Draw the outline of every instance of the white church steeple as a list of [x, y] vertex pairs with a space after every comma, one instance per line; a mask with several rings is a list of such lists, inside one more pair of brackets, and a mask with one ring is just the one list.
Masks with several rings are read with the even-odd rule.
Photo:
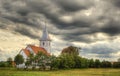
[[40, 39], [40, 47], [46, 48], [45, 49], [49, 52], [47, 53], [51, 53], [51, 40], [48, 33], [46, 25], [45, 25], [43, 29], [42, 37]]

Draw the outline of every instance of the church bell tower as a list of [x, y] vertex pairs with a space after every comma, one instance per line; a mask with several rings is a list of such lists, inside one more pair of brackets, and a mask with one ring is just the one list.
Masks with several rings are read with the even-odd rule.
[[46, 25], [45, 25], [43, 29], [42, 37], [40, 39], [40, 47], [42, 47], [47, 50], [48, 53], [51, 53], [51, 40], [48, 33]]

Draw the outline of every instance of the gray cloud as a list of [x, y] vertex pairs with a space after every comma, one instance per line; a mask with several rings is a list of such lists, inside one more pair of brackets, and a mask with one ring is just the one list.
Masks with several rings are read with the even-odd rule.
[[[89, 53], [90, 55], [94, 55], [95, 53], [96, 57], [101, 58], [101, 59], [108, 59], [108, 58], [111, 58], [112, 59], [112, 58], [117, 58], [117, 54], [119, 51], [120, 50], [120, 47], [119, 46], [117, 46], [119, 43], [116, 43], [116, 42], [107, 42], [107, 43], [95, 43], [95, 44], [92, 44], [87, 46], [82, 49], [83, 50], [82, 52], [84, 52], [84, 54], [88, 54], [87, 57], [89, 56]], [[112, 43], [110, 44], [110, 43]], [[85, 51], [85, 52], [84, 52]], [[114, 60], [114, 59], [113, 60]]]
[[87, 1], [87, 2], [83, 0], [73, 0], [75, 1], [71, 0], [59, 0], [61, 1], [57, 0], [53, 0], [61, 7], [63, 7], [61, 8], [65, 10], [63, 11], [71, 12], [75, 12], [80, 10], [89, 8], [92, 4], [93, 6], [93, 2], [90, 0]]
[[120, 7], [120, 1], [118, 0], [110, 0], [110, 2], [114, 3], [112, 4], [118, 7]]
[[110, 21], [107, 25], [102, 28], [102, 31], [111, 35], [115, 35], [120, 34], [120, 22], [117, 22], [113, 20], [111, 21], [110, 19]]
[[[104, 14], [96, 19], [94, 22], [94, 20], [90, 22], [86, 21], [89, 19], [84, 20], [80, 19], [79, 21], [79, 18], [76, 20], [73, 19], [72, 22], [69, 23], [61, 21], [59, 18], [59, 17], [67, 14], [68, 12], [72, 11], [74, 12], [69, 14], [72, 15], [73, 15], [79, 11], [85, 10], [89, 9], [93, 7], [93, 8], [95, 7], [95, 3], [97, 3], [97, 2], [89, 0], [86, 2], [83, 0], [77, 1], [79, 0], [71, 1], [73, 0], [68, 1], [70, 0], [63, 1], [63, 0], [60, 1], [54, 0], [56, 2], [54, 2], [51, 0], [50, 1], [44, 0], [39, 1], [37, 0], [25, 0], [27, 1], [21, 0], [22, 1], [14, 0], [8, 0], [4, 1], [0, 0], [3, 2], [1, 3], [2, 9], [1, 8], [2, 15], [1, 13], [2, 18], [7, 19], [13, 22], [25, 24], [29, 26], [36, 27], [41, 27], [36, 24], [36, 19], [39, 19], [41, 15], [41, 14], [45, 16], [48, 20], [50, 20], [52, 24], [60, 30], [64, 28], [65, 29], [72, 30], [70, 29], [75, 29], [79, 27], [80, 29], [79, 29], [80, 31], [75, 32], [70, 34], [69, 35], [68, 37], [71, 37], [71, 39], [75, 40], [79, 40], [79, 37], [75, 38], [73, 38], [73, 37], [77, 35], [88, 34], [93, 34], [97, 32], [103, 32], [107, 33], [111, 35], [114, 35], [119, 34], [119, 24], [114, 19], [114, 17], [108, 18], [106, 14]], [[91, 27], [95, 22], [99, 22], [105, 19], [109, 21], [106, 25], [105, 23], [100, 29], [97, 24], [95, 27]], [[90, 28], [89, 29], [85, 31], [81, 31], [81, 30], [81, 28], [85, 28], [84, 27]], [[21, 33], [22, 34], [27, 33], [28, 35], [28, 32], [23, 32], [19, 30], [16, 30], [16, 31]], [[103, 13], [110, 9], [106, 8], [106, 10], [103, 10], [102, 11]], [[101, 8], [99, 7], [100, 8], [95, 8], [96, 12], [94, 13], [97, 14], [97, 9]], [[112, 12], [111, 11], [106, 12], [109, 14]], [[113, 18], [113, 21], [109, 20], [112, 18]], [[79, 16], [77, 17], [81, 17], [83, 16]], [[86, 39], [82, 40], [85, 41]], [[103, 6], [101, 5], [100, 5], [101, 7]], [[81, 35], [80, 38], [82, 38]], [[66, 37], [65, 39], [67, 39], [67, 37]], [[114, 3], [116, 2], [115, 0]], [[113, 13], [114, 15], [114, 12], [111, 13]], [[38, 14], [37, 16], [35, 15]], [[32, 13], [32, 17], [31, 15]], [[116, 10], [117, 12], [117, 9]]]
[[[119, 38], [120, 30], [120, 15], [119, 6], [120, 1], [118, 0], [111, 0], [107, 1], [101, 0], [86, 0], [88, 1], [82, 0], [36, 0], [0, 0], [0, 29], [5, 29], [7, 30], [16, 32], [29, 37], [33, 39], [39, 38], [38, 32], [39, 34], [43, 26], [43, 20], [46, 20], [48, 25], [48, 29], [51, 34], [54, 35], [60, 36], [63, 41], [74, 42], [74, 41], [78, 42], [89, 43], [94, 43], [98, 41], [106, 41], [110, 40], [111, 41], [115, 40], [115, 36], [118, 36]], [[113, 51], [108, 51], [111, 50], [117, 50], [115, 49], [110, 49], [110, 47], [106, 48], [107, 46], [106, 47], [96, 48], [96, 46], [91, 48], [93, 49], [91, 50], [104, 50], [104, 51], [95, 52], [97, 51], [91, 52], [92, 53], [98, 54], [102, 56], [107, 53], [113, 53]], [[99, 37], [96, 37], [96, 33], [97, 35], [98, 33], [102, 33], [103, 38]], [[85, 50], [90, 50], [90, 48], [89, 48]], [[111, 56], [107, 54], [108, 55], [107, 57]], [[105, 48], [106, 49], [108, 50], [105, 51]]]

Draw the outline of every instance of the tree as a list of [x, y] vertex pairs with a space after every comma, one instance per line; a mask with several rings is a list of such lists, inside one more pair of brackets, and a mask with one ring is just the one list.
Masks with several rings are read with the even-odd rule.
[[89, 62], [89, 66], [90, 68], [94, 68], [95, 66], [94, 60], [92, 59], [90, 59]]
[[0, 62], [0, 67], [8, 67], [8, 63], [3, 61]]
[[101, 63], [101, 67], [104, 68], [108, 68], [112, 67], [112, 66], [111, 62], [103, 60]]
[[31, 66], [34, 61], [35, 61], [34, 58], [35, 57], [34, 54], [30, 54], [27, 60], [27, 61]]
[[59, 57], [51, 56], [50, 58], [51, 62], [50, 67], [51, 65], [51, 70], [56, 69], [58, 69], [60, 64], [60, 60]]
[[39, 69], [46, 70], [44, 69], [48, 69], [48, 66], [50, 70], [50, 62], [51, 64], [50, 57], [49, 56], [42, 52], [39, 52], [34, 58], [34, 62], [37, 63], [38, 67], [39, 65]]
[[74, 68], [81, 68], [82, 60], [83, 59], [79, 56], [74, 56], [74, 60], [75, 64]]
[[74, 46], [70, 46], [68, 47], [63, 49], [61, 53], [62, 54], [66, 53], [69, 54], [75, 55], [79, 55], [79, 50], [80, 48]]
[[88, 68], [89, 64], [88, 63], [88, 59], [84, 58], [82, 58], [81, 61], [81, 68]]
[[120, 68], [120, 62], [114, 62], [113, 64], [113, 68]]
[[[60, 62], [61, 67], [66, 68], [81, 68], [82, 66], [82, 59], [79, 55], [78, 57], [79, 53], [79, 50], [82, 49], [74, 46], [70, 46], [68, 47], [63, 49], [61, 53]], [[61, 64], [62, 64], [62, 65], [61, 66]], [[64, 65], [64, 66], [63, 67], [63, 65]]]
[[10, 56], [7, 60], [8, 66], [11, 67], [12, 67], [12, 58]]
[[24, 61], [24, 59], [22, 55], [18, 54], [17, 57], [16, 55], [14, 60], [17, 65], [22, 64]]
[[96, 58], [95, 62], [95, 66], [96, 68], [100, 68], [101, 63], [98, 58], [97, 60]]
[[65, 54], [63, 54], [59, 56], [60, 64], [59, 68], [61, 69], [65, 69], [74, 68], [75, 63], [74, 60], [73, 55]]

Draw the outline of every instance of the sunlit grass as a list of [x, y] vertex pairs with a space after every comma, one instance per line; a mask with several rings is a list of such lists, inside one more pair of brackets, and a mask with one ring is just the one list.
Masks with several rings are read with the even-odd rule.
[[65, 70], [50, 71], [27, 71], [23, 70], [9, 69], [0, 69], [0, 76], [120, 76], [120, 69], [79, 69]]

